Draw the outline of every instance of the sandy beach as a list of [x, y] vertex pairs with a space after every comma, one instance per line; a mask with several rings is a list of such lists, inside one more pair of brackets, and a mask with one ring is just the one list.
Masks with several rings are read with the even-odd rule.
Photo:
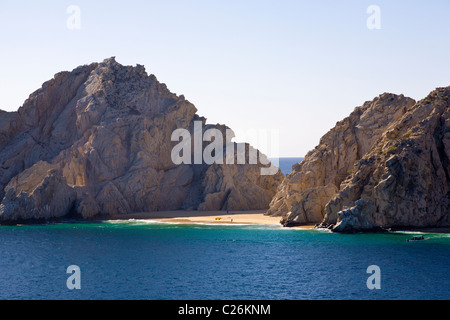
[[[108, 217], [108, 220], [127, 220], [131, 219], [156, 221], [164, 223], [209, 224], [227, 224], [274, 225], [281, 226], [280, 221], [281, 217], [265, 216], [266, 210], [244, 211], [194, 211], [186, 211], [180, 210], [178, 211], [144, 212]], [[442, 228], [415, 228], [393, 229], [385, 230], [390, 232], [431, 233], [450, 233], [450, 228], [446, 227]], [[290, 227], [292, 229], [300, 229], [307, 230], [316, 228], [314, 224]]]
[[[280, 217], [273, 217], [265, 215], [266, 210], [257, 210], [255, 211], [177, 211], [151, 212], [138, 213], [126, 215], [126, 219], [140, 219], [156, 221], [167, 223], [183, 223], [232, 224], [267, 224], [280, 225]], [[298, 228], [308, 229], [315, 228], [312, 224], [311, 226], [303, 226]], [[124, 216], [115, 216], [111, 219], [124, 219]]]

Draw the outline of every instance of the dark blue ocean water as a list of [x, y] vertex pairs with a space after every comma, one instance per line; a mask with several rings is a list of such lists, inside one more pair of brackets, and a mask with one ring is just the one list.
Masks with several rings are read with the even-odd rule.
[[269, 158], [269, 160], [270, 160], [279, 167], [282, 173], [286, 175], [286, 174], [291, 173], [292, 167], [293, 165], [302, 161], [304, 159], [301, 157], [283, 157], [279, 158]]
[[[0, 226], [0, 299], [270, 299], [450, 299], [450, 234], [426, 234], [430, 239], [422, 242], [406, 243], [411, 234], [358, 234], [350, 235], [334, 234], [318, 230], [295, 230], [272, 226], [216, 226], [151, 223], [138, 221], [114, 221], [90, 223], [74, 223], [28, 226]], [[72, 264], [80, 267], [81, 290], [69, 290], [66, 285], [67, 277], [66, 268]], [[369, 276], [366, 271], [369, 265], [377, 265], [380, 269], [381, 289], [368, 290], [366, 283]]]

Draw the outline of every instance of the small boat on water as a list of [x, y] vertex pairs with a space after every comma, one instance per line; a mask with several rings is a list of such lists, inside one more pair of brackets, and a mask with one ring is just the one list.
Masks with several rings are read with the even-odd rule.
[[424, 236], [422, 235], [415, 235], [417, 236], [413, 236], [412, 238], [406, 240], [407, 242], [422, 241], [428, 240], [431, 238], [424, 238]]

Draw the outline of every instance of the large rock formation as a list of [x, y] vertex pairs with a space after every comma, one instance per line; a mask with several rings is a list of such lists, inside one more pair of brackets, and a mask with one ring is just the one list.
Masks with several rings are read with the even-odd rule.
[[332, 225], [334, 231], [347, 232], [382, 228], [427, 227], [446, 227], [450, 225], [450, 87], [435, 90], [425, 99], [418, 102], [385, 133], [361, 160], [356, 163], [353, 172], [342, 184], [338, 195], [327, 204], [323, 225]]
[[174, 164], [171, 157], [172, 150], [178, 142], [172, 140], [171, 135], [175, 129], [184, 129], [193, 134], [195, 121], [202, 122], [202, 132], [213, 127], [224, 133], [227, 127], [219, 125], [206, 125], [206, 120], [196, 114], [197, 108], [183, 97], [171, 93], [164, 84], [159, 83], [154, 75], [147, 75], [143, 66], [122, 66], [111, 57], [103, 62], [79, 67], [71, 72], [61, 72], [31, 95], [17, 112], [0, 112], [0, 222], [49, 219], [73, 215], [83, 218], [124, 214], [136, 212], [184, 209], [217, 210], [237, 210], [266, 209], [282, 177], [280, 172], [274, 175], [261, 175], [262, 164], [188, 164]]
[[314, 223], [342, 232], [365, 231], [386, 228], [450, 226], [450, 181], [449, 177], [450, 135], [450, 87], [435, 90], [425, 99], [416, 103], [411, 99], [391, 94], [384, 94], [358, 108], [347, 118], [340, 122], [321, 139], [319, 146], [309, 153], [302, 162], [294, 167], [292, 173], [285, 177], [270, 205], [269, 214], [282, 216], [282, 222], [285, 226]]

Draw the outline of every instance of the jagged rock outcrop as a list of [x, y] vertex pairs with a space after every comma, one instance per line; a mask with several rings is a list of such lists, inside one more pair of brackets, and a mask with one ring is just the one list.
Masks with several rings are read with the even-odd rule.
[[375, 142], [389, 127], [395, 120], [400, 118], [406, 111], [414, 105], [415, 101], [402, 95], [383, 94], [353, 111], [350, 116], [337, 123], [335, 127], [322, 137], [318, 146], [307, 154], [301, 163], [294, 166], [291, 174], [287, 175], [278, 190], [270, 205], [269, 214], [282, 217], [282, 224], [288, 225], [320, 223], [325, 215], [325, 206], [338, 192], [341, 183], [350, 173], [355, 162], [361, 158], [372, 146]]
[[[334, 231], [363, 231], [377, 229], [410, 227], [414, 228], [435, 227], [450, 227], [450, 87], [436, 89], [427, 97], [416, 104], [388, 130], [382, 136], [374, 146], [361, 160], [356, 163], [352, 174], [342, 183], [339, 194], [327, 204], [323, 225], [332, 227]], [[350, 211], [359, 211], [359, 220], [355, 225], [354, 215], [346, 213]]]
[[450, 225], [449, 174], [450, 133], [449, 100], [450, 88], [441, 88], [433, 92], [425, 99], [417, 103], [411, 99], [391, 94], [383, 94], [358, 108], [347, 118], [341, 121], [320, 140], [320, 144], [306, 156], [302, 162], [293, 167], [293, 172], [285, 177], [270, 205], [269, 214], [282, 216], [282, 224], [287, 226], [310, 223], [320, 224], [321, 227], [327, 227], [339, 232], [366, 231], [385, 228], [406, 227], [433, 227]]
[[206, 119], [198, 116], [196, 107], [185, 99], [170, 92], [164, 84], [159, 83], [154, 75], [147, 75], [143, 66], [123, 66], [111, 58], [102, 62], [79, 67], [71, 72], [61, 72], [31, 95], [17, 112], [0, 112], [0, 222], [47, 219], [73, 215], [83, 218], [124, 214], [136, 212], [184, 209], [217, 210], [237, 210], [266, 209], [282, 178], [280, 171], [274, 175], [260, 175], [261, 164], [174, 164], [170, 153], [177, 142], [172, 141], [171, 135], [175, 129], [184, 129], [194, 134], [194, 121], [201, 121], [204, 130], [215, 127], [222, 132], [228, 128], [224, 126], [206, 125]]

